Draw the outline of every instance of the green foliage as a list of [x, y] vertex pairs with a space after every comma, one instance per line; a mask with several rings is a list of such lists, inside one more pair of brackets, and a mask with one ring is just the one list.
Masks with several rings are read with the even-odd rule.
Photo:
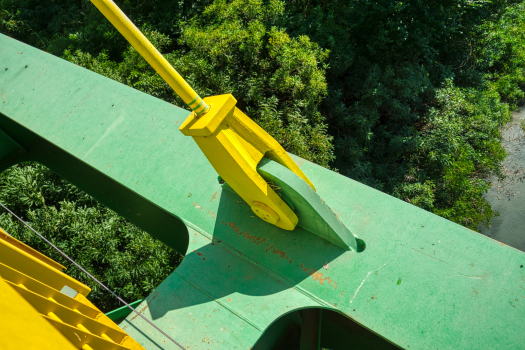
[[[0, 0], [0, 32], [59, 56], [63, 54], [64, 50], [89, 52], [95, 56], [105, 50], [112, 60], [121, 60], [121, 54], [128, 46], [126, 41], [89, 0]], [[152, 0], [148, 1], [132, 0], [116, 0], [117, 4], [137, 26], [147, 25], [167, 35], [178, 37], [181, 31], [180, 21], [185, 21], [202, 12], [212, 0]]]
[[[178, 41], [183, 50], [173, 51], [165, 55], [168, 60], [191, 85], [204, 96], [231, 93], [239, 100], [238, 106], [254, 119], [289, 151], [295, 154], [327, 167], [333, 159], [332, 137], [327, 134], [327, 127], [319, 110], [319, 106], [327, 92], [324, 61], [328, 58], [328, 51], [323, 50], [306, 36], [291, 38], [284, 30], [271, 26], [282, 14], [285, 5], [279, 1], [271, 1], [267, 6], [256, 0], [237, 0], [230, 4], [218, 3], [209, 6], [199, 18], [194, 20], [186, 27]], [[63, 57], [74, 63], [133, 87], [154, 96], [184, 107], [183, 102], [132, 47], [123, 52], [123, 60], [118, 64], [111, 60], [109, 55], [105, 50], [95, 57], [80, 50], [73, 52], [66, 50]], [[142, 27], [146, 36], [163, 52], [172, 46], [170, 38], [149, 27]]]
[[[520, 96], [523, 59], [519, 55], [525, 47], [521, 37], [509, 35], [520, 33], [525, 26], [522, 4], [515, 5], [510, 1], [410, 1], [404, 2], [355, 0], [351, 1], [300, 1], [293, 1], [285, 23], [291, 35], [306, 35], [330, 52], [327, 71], [328, 95], [321, 105], [321, 113], [325, 115], [334, 138], [336, 160], [334, 164], [343, 174], [476, 230], [481, 223], [488, 225], [495, 214], [482, 196], [490, 186], [486, 180], [490, 175], [500, 175], [501, 162], [505, 157], [498, 130], [508, 119], [508, 109], [500, 100], [500, 95], [507, 101], [513, 102]], [[446, 99], [454, 97], [454, 104]]]
[[501, 103], [497, 93], [489, 90], [481, 91], [473, 88], [463, 89], [453, 86], [449, 79], [443, 88], [437, 90], [433, 106], [418, 125], [419, 132], [415, 140], [417, 147], [407, 160], [408, 169], [405, 175], [405, 180], [395, 187], [393, 195], [475, 230], [482, 224], [489, 225], [492, 217], [496, 214], [482, 196], [491, 185], [485, 179], [490, 175], [501, 176], [501, 163], [505, 158], [506, 154], [500, 143], [499, 128], [510, 120], [510, 113], [507, 105]]
[[502, 98], [511, 104], [513, 109], [516, 108], [516, 105], [522, 103], [525, 96], [523, 92], [525, 84], [525, 3], [519, 3], [508, 8], [503, 14], [500, 20], [496, 22], [485, 22], [481, 27], [481, 44], [476, 53], [477, 58], [476, 63], [486, 73], [485, 77], [490, 83], [491, 88], [499, 92]]
[[[259, 0], [236, 0], [231, 2], [217, 2], [207, 7], [203, 14], [192, 21], [185, 29], [179, 41], [186, 48], [185, 52], [167, 56], [173, 60], [178, 55], [182, 64], [175, 65], [187, 76], [192, 76], [192, 80], [204, 91], [210, 94], [231, 93], [239, 100], [242, 108], [289, 151], [326, 167], [333, 158], [331, 137], [327, 135], [324, 120], [319, 110], [319, 106], [327, 91], [324, 62], [328, 56], [328, 51], [322, 49], [305, 35], [291, 38], [284, 29], [273, 26], [284, 14], [285, 5], [282, 1], [273, 0], [265, 3]], [[198, 62], [189, 68], [191, 62]]]
[[[16, 166], [0, 174], [0, 201], [16, 213], [50, 241], [125, 300], [131, 302], [147, 296], [171, 273], [181, 260], [179, 255], [141, 230], [41, 165], [28, 163]], [[93, 290], [88, 297], [102, 310], [106, 312], [121, 306], [117, 300], [28, 229], [3, 211], [0, 215], [0, 226], [11, 235], [67, 267], [68, 274], [88, 285]]]

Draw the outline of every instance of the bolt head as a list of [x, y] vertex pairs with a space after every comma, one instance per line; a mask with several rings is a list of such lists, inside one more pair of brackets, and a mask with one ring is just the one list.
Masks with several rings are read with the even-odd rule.
[[271, 208], [265, 204], [260, 202], [254, 202], [251, 206], [252, 211], [259, 217], [265, 221], [270, 223], [274, 225], [279, 221], [279, 217], [277, 213]]

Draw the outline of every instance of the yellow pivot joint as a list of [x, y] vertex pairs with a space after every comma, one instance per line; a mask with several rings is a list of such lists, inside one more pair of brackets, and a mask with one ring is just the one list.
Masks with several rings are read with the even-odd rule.
[[199, 118], [193, 112], [180, 127], [181, 132], [187, 136], [192, 136], [195, 141], [217, 172], [226, 183], [250, 205], [254, 213], [264, 220], [276, 226], [286, 230], [293, 230], [298, 222], [297, 216], [262, 177], [257, 172], [257, 165], [262, 158], [266, 157], [277, 162], [291, 170], [315, 190], [314, 186], [279, 143], [235, 106], [237, 101], [231, 94], [204, 98], [204, 100], [211, 108], [203, 117]]

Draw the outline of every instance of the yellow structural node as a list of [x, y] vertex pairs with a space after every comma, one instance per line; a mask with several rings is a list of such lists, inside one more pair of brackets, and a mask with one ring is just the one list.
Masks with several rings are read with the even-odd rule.
[[65, 337], [43, 318], [39, 314], [31, 305], [6, 282], [0, 277], [0, 308], [1, 312], [0, 323], [0, 348], [3, 350], [52, 350], [56, 349], [71, 350], [76, 349]]
[[264, 220], [276, 226], [286, 230], [293, 230], [299, 221], [296, 215], [271, 187], [257, 172], [257, 165], [264, 156], [288, 168], [301, 178], [315, 190], [314, 186], [279, 143], [235, 106], [237, 101], [231, 94], [203, 98], [211, 109], [200, 118], [193, 112], [180, 127], [181, 132], [187, 136], [192, 136], [195, 141], [217, 172], [226, 183], [250, 205], [255, 214]]
[[64, 267], [51, 259], [15, 239], [0, 229], [0, 307], [2, 317], [0, 317], [0, 349], [44, 349], [123, 350], [144, 350], [144, 348], [129, 336], [90, 302], [84, 297], [91, 291], [87, 286], [61, 272]]

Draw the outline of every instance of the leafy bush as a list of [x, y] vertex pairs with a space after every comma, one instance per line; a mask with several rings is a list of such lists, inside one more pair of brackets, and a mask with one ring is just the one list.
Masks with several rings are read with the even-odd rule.
[[[181, 260], [181, 256], [99, 203], [95, 200], [41, 165], [29, 163], [13, 167], [0, 175], [0, 201], [20, 216], [36, 230], [41, 233], [55, 245], [126, 301], [131, 302], [147, 296], [171, 273]], [[69, 275], [88, 285], [93, 290], [88, 297], [102, 310], [106, 312], [121, 306], [117, 300], [28, 229], [0, 208], [0, 226], [11, 235], [65, 266]]]
[[419, 131], [415, 140], [417, 147], [407, 160], [408, 169], [404, 181], [395, 188], [394, 195], [464, 226], [476, 230], [482, 224], [489, 225], [492, 217], [496, 214], [482, 196], [491, 186], [486, 180], [489, 175], [501, 176], [501, 164], [506, 155], [501, 145], [499, 128], [511, 119], [508, 106], [500, 102], [499, 95], [493, 91], [482, 91], [475, 89], [462, 89], [454, 86], [449, 79], [444, 87], [436, 91], [434, 105], [422, 119], [418, 127]]
[[522, 102], [525, 96], [523, 92], [525, 84], [525, 3], [521, 2], [509, 7], [497, 22], [486, 22], [481, 25], [480, 36], [480, 40], [481, 44], [476, 53], [477, 60], [474, 62], [485, 72], [485, 78], [489, 82], [489, 86], [500, 94], [503, 100], [509, 102], [513, 109]]
[[[267, 6], [256, 0], [238, 0], [228, 5], [219, 2], [208, 7], [203, 14], [186, 27], [178, 41], [184, 49], [171, 52], [165, 55], [168, 60], [191, 85], [204, 96], [231, 93], [237, 98], [239, 107], [244, 110], [285, 147], [288, 151], [326, 167], [333, 159], [332, 137], [327, 134], [327, 127], [318, 108], [327, 91], [323, 61], [328, 57], [328, 52], [309, 40], [307, 36], [291, 38], [284, 30], [271, 26], [284, 11], [284, 3], [272, 0]], [[132, 47], [127, 48], [120, 63], [113, 62], [105, 51], [95, 57], [80, 50], [73, 52], [66, 50], [64, 57], [74, 63], [134, 87], [151, 95], [185, 107], [183, 102]], [[173, 44], [170, 38], [148, 27], [142, 27], [146, 35], [162, 52]]]

